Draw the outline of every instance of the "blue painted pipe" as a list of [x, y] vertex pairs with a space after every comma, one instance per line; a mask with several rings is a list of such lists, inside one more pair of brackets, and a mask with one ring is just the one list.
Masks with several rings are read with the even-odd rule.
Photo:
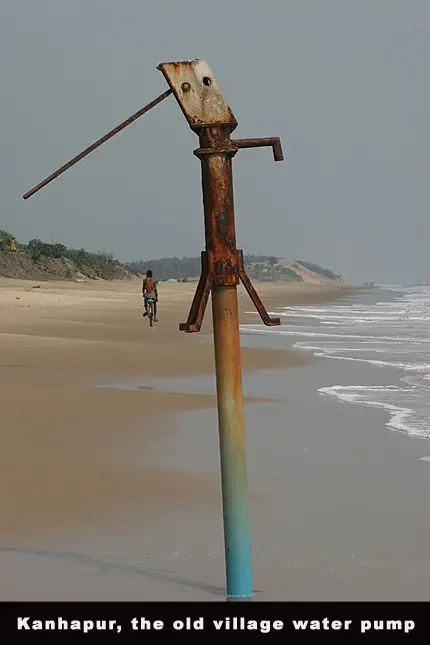
[[247, 479], [242, 382], [237, 296], [236, 287], [212, 287], [212, 300], [218, 411], [223, 509], [227, 595], [230, 599], [253, 597], [249, 518], [247, 488]]

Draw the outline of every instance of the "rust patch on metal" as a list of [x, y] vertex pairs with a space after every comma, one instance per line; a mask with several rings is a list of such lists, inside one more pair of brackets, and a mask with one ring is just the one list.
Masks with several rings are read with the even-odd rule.
[[273, 137], [271, 138], [260, 138], [238, 139], [231, 141], [232, 145], [238, 149], [245, 148], [268, 147], [272, 147], [274, 159], [276, 161], [281, 161], [284, 159], [281, 142], [279, 137]]
[[223, 95], [208, 63], [203, 60], [196, 59], [191, 61], [163, 63], [156, 68], [162, 72], [191, 128], [196, 129], [213, 125], [229, 125], [232, 131], [237, 125], [237, 121]]
[[[202, 172], [202, 185], [206, 249], [202, 254], [202, 273], [186, 323], [180, 324], [180, 330], [190, 332], [200, 331], [210, 291], [221, 287], [236, 287], [242, 281], [264, 324], [268, 326], [280, 325], [280, 319], [270, 317], [249, 279], [244, 268], [242, 251], [237, 250], [235, 226], [232, 166], [232, 160], [240, 148], [271, 146], [273, 150], [275, 161], [283, 160], [280, 138], [250, 139], [231, 140], [231, 124], [224, 122], [230, 112], [225, 100], [213, 105], [209, 100], [203, 107], [198, 117], [206, 121], [206, 125], [196, 128], [195, 114], [186, 103], [186, 98], [177, 91], [186, 82], [193, 86], [196, 62], [187, 63], [182, 70], [180, 64], [167, 64], [173, 67], [161, 66], [164, 74], [169, 76], [171, 86], [192, 128], [198, 132], [200, 147], [193, 152], [200, 159]], [[223, 110], [221, 119], [219, 109], [222, 104]], [[185, 94], [191, 94], [192, 89]]]

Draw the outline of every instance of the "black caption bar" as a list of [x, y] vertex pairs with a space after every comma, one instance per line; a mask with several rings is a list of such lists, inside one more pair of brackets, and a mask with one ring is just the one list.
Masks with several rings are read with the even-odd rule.
[[80, 643], [82, 638], [88, 643], [142, 643], [145, 638], [150, 642], [160, 642], [167, 637], [170, 644], [185, 637], [189, 643], [209, 636], [223, 643], [245, 637], [250, 642], [301, 642], [348, 642], [381, 643], [388, 636], [390, 643], [404, 642], [410, 643], [421, 642], [428, 634], [429, 603], [283, 603], [254, 601], [233, 603], [213, 602], [187, 603], [124, 603], [116, 602], [72, 603], [60, 602], [46, 603], [0, 603], [0, 627], [2, 635], [13, 636], [6, 642]]

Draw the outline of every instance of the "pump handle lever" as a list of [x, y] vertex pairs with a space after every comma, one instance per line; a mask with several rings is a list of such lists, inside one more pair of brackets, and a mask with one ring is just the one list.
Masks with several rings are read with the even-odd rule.
[[23, 199], [27, 199], [85, 157], [97, 148], [136, 120], [171, 94], [173, 90], [169, 89], [117, 126], [84, 150], [45, 179], [23, 195]]

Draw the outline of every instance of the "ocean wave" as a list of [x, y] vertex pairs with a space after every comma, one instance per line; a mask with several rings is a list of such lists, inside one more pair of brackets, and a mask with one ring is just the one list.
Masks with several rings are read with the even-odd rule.
[[417, 321], [418, 322], [425, 322], [430, 320], [430, 316], [422, 315], [411, 316], [409, 313], [399, 314], [387, 316], [376, 315], [370, 316], [358, 316], [355, 312], [354, 316], [348, 315], [328, 315], [318, 314], [298, 314], [294, 312], [289, 312], [288, 314], [280, 313], [279, 316], [287, 316], [293, 318], [314, 319], [322, 321], [338, 321], [354, 325], [355, 324], [360, 324], [364, 325], [370, 323], [384, 323], [393, 324], [401, 322]]
[[[331, 386], [318, 389], [321, 395], [327, 395], [335, 397], [342, 401], [354, 404], [358, 404], [375, 408], [381, 408], [389, 413], [390, 417], [385, 425], [395, 430], [400, 431], [415, 437], [430, 439], [430, 422], [424, 417], [419, 415], [415, 409], [411, 407], [404, 407], [392, 402], [403, 390], [394, 386]], [[409, 393], [409, 389], [403, 391]]]
[[430, 339], [418, 338], [411, 336], [382, 336], [354, 334], [325, 333], [313, 331], [301, 331], [292, 325], [288, 330], [284, 327], [272, 327], [267, 328], [263, 326], [241, 325], [240, 330], [247, 333], [264, 334], [271, 334], [295, 336], [323, 338], [348, 339], [354, 339], [367, 342], [370, 340], [380, 341], [385, 339], [385, 341], [419, 343], [425, 342], [430, 344]]
[[430, 364], [426, 363], [421, 364], [417, 363], [406, 363], [391, 361], [387, 361], [372, 359], [357, 358], [344, 356], [337, 356], [324, 351], [320, 352], [315, 352], [315, 356], [330, 358], [336, 360], [350, 361], [364, 363], [380, 367], [389, 367], [406, 371], [421, 372], [425, 372], [430, 371]]
[[403, 385], [377, 386], [370, 385], [352, 386], [346, 384], [332, 385], [319, 390], [320, 394], [330, 395], [344, 402], [384, 409], [389, 415], [387, 426], [414, 436], [430, 438], [430, 285], [409, 286], [389, 285], [382, 287], [393, 292], [393, 301], [371, 303], [372, 293], [363, 294], [364, 301], [320, 306], [293, 306], [281, 308], [272, 314], [291, 319], [292, 324], [285, 324], [280, 327], [268, 328], [258, 325], [241, 325], [241, 332], [253, 334], [273, 334], [281, 336], [297, 338], [292, 347], [304, 351], [310, 351], [316, 356], [326, 359], [348, 361], [351, 365], [361, 363], [376, 367], [400, 371], [404, 374], [399, 381]]

